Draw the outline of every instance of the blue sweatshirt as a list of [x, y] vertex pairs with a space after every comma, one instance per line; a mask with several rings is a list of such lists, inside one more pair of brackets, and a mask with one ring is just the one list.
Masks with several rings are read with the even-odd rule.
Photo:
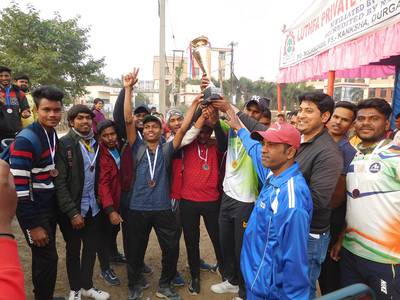
[[246, 284], [246, 288], [249, 294], [247, 299], [285, 299], [308, 300], [310, 285], [308, 275], [307, 245], [313, 206], [310, 191], [296, 162], [278, 176], [274, 176], [272, 172], [261, 164], [261, 143], [250, 138], [250, 133], [245, 129], [241, 129], [237, 132], [247, 152], [252, 159], [260, 180], [263, 186], [247, 225], [243, 240], [241, 256], [241, 270]]

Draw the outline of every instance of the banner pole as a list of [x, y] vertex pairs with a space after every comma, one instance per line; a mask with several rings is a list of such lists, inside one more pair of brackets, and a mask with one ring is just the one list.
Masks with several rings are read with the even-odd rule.
[[331, 70], [328, 73], [328, 79], [327, 94], [332, 97], [333, 97], [334, 91], [335, 74], [335, 71]]

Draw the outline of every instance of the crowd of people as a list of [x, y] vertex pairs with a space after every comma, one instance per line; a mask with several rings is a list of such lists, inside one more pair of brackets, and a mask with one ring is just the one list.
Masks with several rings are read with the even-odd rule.
[[[66, 248], [66, 267], [70, 290], [68, 300], [80, 300], [83, 295], [98, 300], [109, 299], [112, 295], [93, 286], [94, 264], [98, 256], [102, 279], [111, 286], [122, 284], [110, 265], [124, 262], [127, 267], [128, 300], [141, 299], [144, 289], [149, 287], [146, 277], [153, 271], [144, 261], [151, 230], [154, 229], [161, 251], [161, 271], [156, 296], [172, 300], [182, 299], [175, 287], [187, 285], [190, 295], [202, 295], [200, 269], [218, 273], [222, 280], [211, 285], [211, 292], [218, 294], [231, 293], [234, 300], [291, 299], [315, 299], [318, 281], [322, 295], [356, 283], [365, 283], [373, 289], [378, 299], [400, 299], [400, 233], [400, 147], [396, 131], [390, 131], [391, 106], [384, 100], [377, 98], [363, 100], [356, 104], [344, 101], [334, 102], [329, 95], [317, 92], [306, 93], [299, 97], [299, 109], [286, 115], [279, 113], [274, 119], [269, 108], [270, 100], [259, 95], [247, 99], [241, 111], [224, 98], [203, 102], [202, 94], [197, 95], [185, 114], [177, 108], [171, 108], [164, 117], [145, 106], [132, 107], [132, 98], [139, 71], [135, 69], [124, 77], [124, 85], [115, 104], [112, 121], [105, 118], [101, 111], [104, 101], [96, 99], [93, 109], [78, 103], [66, 112], [70, 131], [59, 139], [55, 129], [63, 112], [63, 94], [57, 87], [41, 86], [29, 93], [27, 76], [15, 76], [13, 85], [10, 68], [0, 67], [0, 139], [14, 138], [10, 146], [3, 145], [2, 159], [7, 160], [13, 178], [9, 176], [8, 167], [0, 162], [1, 192], [9, 200], [0, 200], [0, 245], [14, 254], [16, 248], [10, 226], [13, 208], [11, 189], [15, 186], [18, 203], [16, 210], [17, 219], [32, 253], [32, 276], [34, 297], [38, 300], [65, 299], [54, 297], [57, 274], [56, 228], [58, 223]], [[0, 290], [24, 300], [22, 274], [17, 257], [0, 251]], [[199, 247], [201, 216], [213, 246], [216, 264], [209, 264], [201, 258]], [[177, 269], [180, 240], [183, 233], [191, 279], [187, 283]], [[123, 254], [119, 252], [115, 239], [122, 227]], [[207, 88], [208, 80], [203, 76], [201, 87]]]

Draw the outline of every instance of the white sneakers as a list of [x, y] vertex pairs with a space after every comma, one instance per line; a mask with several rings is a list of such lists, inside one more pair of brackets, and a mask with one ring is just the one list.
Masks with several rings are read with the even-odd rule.
[[239, 287], [236, 285], [234, 285], [230, 284], [228, 280], [225, 281], [218, 284], [215, 284], [211, 286], [211, 291], [214, 291], [212, 292], [220, 294], [227, 293], [238, 293], [239, 291]]
[[68, 300], [81, 300], [81, 291], [73, 291], [71, 290], [69, 295]]
[[[81, 295], [86, 297], [90, 297], [96, 300], [106, 300], [110, 298], [110, 294], [104, 291], [98, 289], [94, 287], [93, 286], [90, 290], [81, 289]], [[74, 298], [73, 300], [75, 300]], [[79, 298], [78, 300], [80, 300]]]

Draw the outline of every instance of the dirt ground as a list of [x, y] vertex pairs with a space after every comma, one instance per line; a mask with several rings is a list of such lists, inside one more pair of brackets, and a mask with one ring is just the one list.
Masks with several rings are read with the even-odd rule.
[[[147, 277], [150, 287], [146, 290], [142, 299], [147, 300], [153, 300], [158, 299], [155, 294], [161, 269], [161, 253], [154, 231], [152, 231], [145, 259], [145, 261], [153, 270], [153, 274]], [[183, 299], [187, 300], [191, 299], [224, 300], [232, 299], [236, 294], [229, 294], [221, 295], [215, 294], [210, 291], [210, 286], [215, 283], [220, 282], [220, 277], [216, 274], [208, 272], [201, 272], [201, 290], [200, 295], [194, 296], [190, 295], [187, 290], [187, 285], [177, 289]], [[13, 226], [18, 244], [19, 252], [25, 275], [25, 289], [28, 300], [33, 300], [31, 273], [31, 252], [15, 219]], [[121, 285], [116, 287], [111, 287], [105, 284], [99, 276], [100, 269], [97, 260], [94, 272], [94, 285], [99, 288], [111, 293], [111, 299], [127, 299], [128, 294], [126, 269], [124, 265], [117, 265], [113, 267], [121, 281]], [[57, 247], [59, 256], [57, 282], [56, 285], [55, 296], [62, 296], [67, 297], [69, 290], [65, 261], [65, 244], [59, 231], [57, 237]], [[210, 263], [215, 263], [216, 260], [211, 242], [202, 223], [200, 252], [203, 259]], [[180, 257], [178, 265], [178, 269], [183, 275], [187, 282], [190, 277], [189, 271], [187, 265], [187, 259], [185, 246], [182, 236], [180, 247]], [[118, 237], [118, 245], [121, 252], [122, 250], [121, 232]]]

